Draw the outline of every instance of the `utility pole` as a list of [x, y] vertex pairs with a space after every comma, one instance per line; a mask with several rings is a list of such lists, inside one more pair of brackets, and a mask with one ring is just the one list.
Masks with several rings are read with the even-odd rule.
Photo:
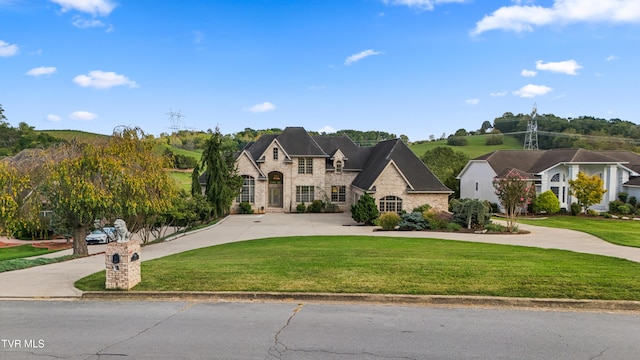
[[534, 106], [528, 122], [527, 129], [525, 136], [524, 149], [527, 150], [538, 150], [538, 133], [537, 110], [537, 104], [534, 102]]

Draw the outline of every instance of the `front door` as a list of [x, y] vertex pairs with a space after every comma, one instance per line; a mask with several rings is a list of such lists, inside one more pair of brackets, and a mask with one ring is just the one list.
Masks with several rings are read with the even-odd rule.
[[283, 208], [283, 174], [275, 171], [268, 174], [269, 179], [268, 190], [268, 207], [279, 208]]

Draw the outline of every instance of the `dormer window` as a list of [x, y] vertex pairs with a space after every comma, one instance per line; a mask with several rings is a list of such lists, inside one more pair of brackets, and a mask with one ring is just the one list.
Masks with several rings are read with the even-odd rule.
[[342, 161], [338, 160], [335, 164], [335, 172], [337, 173], [341, 173], [343, 168], [343, 164]]
[[273, 160], [278, 160], [278, 154], [279, 156], [278, 149], [278, 148], [273, 148]]

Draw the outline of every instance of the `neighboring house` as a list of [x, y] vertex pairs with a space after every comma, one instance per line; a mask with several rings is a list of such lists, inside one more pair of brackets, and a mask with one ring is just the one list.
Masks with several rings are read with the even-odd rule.
[[582, 149], [553, 149], [551, 150], [500, 150], [481, 156], [470, 161], [459, 174], [461, 198], [474, 198], [499, 203], [493, 184], [493, 179], [497, 176], [503, 176], [511, 170], [515, 170], [535, 183], [537, 194], [550, 190], [559, 198], [561, 208], [569, 209], [571, 203], [576, 201], [569, 194], [569, 180], [576, 179], [579, 171], [591, 176], [596, 175], [603, 179], [606, 192], [602, 201], [590, 208], [599, 211], [607, 211], [609, 202], [617, 199], [617, 195], [621, 192], [628, 192], [630, 196], [635, 196], [640, 200], [640, 163], [640, 155], [627, 151], [594, 151]]
[[236, 157], [237, 172], [244, 178], [243, 188], [232, 206], [232, 212], [237, 212], [239, 202], [250, 202], [255, 212], [295, 212], [297, 204], [302, 203], [308, 205], [316, 199], [335, 204], [342, 210], [347, 210], [366, 192], [375, 198], [381, 212], [411, 210], [419, 205], [430, 204], [433, 208], [446, 211], [448, 207], [448, 195], [453, 192], [442, 184], [415, 154], [399, 139], [383, 141], [372, 147], [360, 147], [346, 136], [310, 136], [303, 127], [288, 127], [280, 134], [263, 135], [243, 148]]

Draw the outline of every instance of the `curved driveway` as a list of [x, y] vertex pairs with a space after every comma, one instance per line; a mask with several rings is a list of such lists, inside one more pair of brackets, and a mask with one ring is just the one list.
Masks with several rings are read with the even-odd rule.
[[[559, 249], [623, 258], [640, 263], [640, 249], [613, 245], [588, 234], [567, 230], [524, 225], [520, 224], [520, 228], [532, 232], [525, 235], [500, 235], [424, 232], [391, 232], [373, 231], [372, 227], [358, 226], [350, 217], [349, 212], [340, 214], [287, 214], [237, 215], [229, 216], [217, 225], [169, 241], [142, 248], [141, 260], [149, 260], [193, 249], [226, 243], [270, 237], [305, 235], [366, 235], [434, 238]], [[15, 271], [0, 273], [0, 298], [49, 298], [66, 297], [75, 298], [81, 296], [82, 292], [73, 286], [74, 282], [83, 277], [104, 269], [105, 260], [103, 255], [98, 254], [93, 256], [60, 263], [41, 266]], [[89, 247], [94, 252], [103, 250], [105, 245]]]

